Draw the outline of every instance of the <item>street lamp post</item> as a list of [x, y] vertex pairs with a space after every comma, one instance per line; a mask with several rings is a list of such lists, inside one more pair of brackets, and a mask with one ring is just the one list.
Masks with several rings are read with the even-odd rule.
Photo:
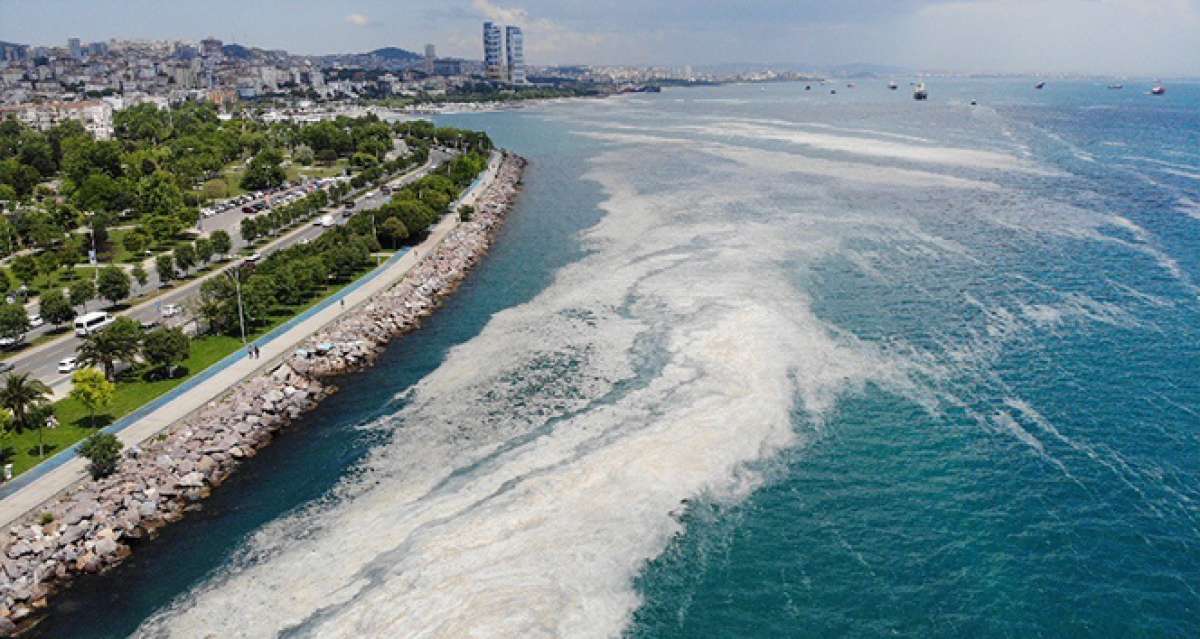
[[[226, 276], [230, 278], [235, 285], [235, 289], [238, 307], [240, 331], [243, 345], [247, 343], [244, 319], [243, 303], [240, 288], [240, 279], [236, 274], [238, 269], [234, 268], [224, 272]], [[229, 274], [233, 270], [234, 275]]]

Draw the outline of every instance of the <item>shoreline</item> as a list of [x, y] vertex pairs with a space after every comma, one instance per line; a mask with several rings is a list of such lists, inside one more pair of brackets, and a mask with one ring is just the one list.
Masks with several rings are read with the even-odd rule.
[[462, 199], [472, 198], [476, 213], [467, 221], [450, 220], [449, 229], [428, 255], [379, 294], [342, 310], [338, 317], [303, 339], [295, 349], [267, 363], [214, 400], [137, 446], [126, 450], [119, 471], [99, 481], [83, 480], [11, 525], [0, 547], [0, 636], [10, 636], [35, 623], [40, 611], [48, 609], [51, 594], [68, 586], [75, 575], [99, 573], [121, 562], [133, 552], [132, 546], [164, 526], [182, 518], [236, 470], [242, 462], [270, 443], [276, 433], [336, 391], [329, 378], [369, 367], [391, 341], [421, 326], [421, 319], [435, 311], [485, 255], [520, 191], [525, 159], [503, 151], [491, 182]]

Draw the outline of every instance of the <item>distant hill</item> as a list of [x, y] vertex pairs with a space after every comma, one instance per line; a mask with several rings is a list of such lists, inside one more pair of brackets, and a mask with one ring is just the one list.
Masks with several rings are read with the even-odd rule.
[[241, 45], [235, 44], [227, 44], [222, 47], [223, 55], [229, 58], [242, 59], [248, 59], [252, 57], [252, 53], [250, 49]]
[[403, 49], [396, 47], [386, 47], [371, 51], [366, 55], [382, 58], [391, 61], [415, 61], [423, 59], [422, 55]]

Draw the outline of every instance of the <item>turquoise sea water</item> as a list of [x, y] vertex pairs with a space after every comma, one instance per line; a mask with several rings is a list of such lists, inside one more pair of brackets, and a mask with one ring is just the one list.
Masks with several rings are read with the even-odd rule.
[[61, 596], [39, 636], [584, 636], [672, 637], [865, 636], [1196, 636], [1200, 614], [1200, 86], [1179, 84], [1159, 99], [1134, 86], [1111, 92], [1100, 83], [1052, 83], [1042, 92], [1023, 81], [933, 82], [928, 104], [873, 84], [805, 91], [803, 85], [729, 86], [444, 118], [447, 123], [488, 130], [497, 142], [531, 158], [524, 195], [493, 252], [446, 307], [420, 331], [394, 345], [375, 369], [343, 380], [343, 390], [253, 461], [195, 514], [139, 548], [128, 563]]

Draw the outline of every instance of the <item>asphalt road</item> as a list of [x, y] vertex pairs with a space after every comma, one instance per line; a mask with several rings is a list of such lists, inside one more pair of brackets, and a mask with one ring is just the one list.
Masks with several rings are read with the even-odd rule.
[[[6, 360], [14, 365], [14, 372], [26, 372], [50, 386], [57, 396], [65, 395], [71, 373], [59, 373], [56, 366], [63, 359], [74, 355], [81, 340], [71, 331], [68, 336], [48, 345], [39, 345], [34, 352], [15, 355]], [[197, 297], [202, 279], [184, 283], [149, 302], [117, 314], [141, 321], [153, 321], [170, 326], [179, 325], [190, 321], [187, 311], [188, 302]], [[327, 229], [310, 223], [295, 229], [258, 250], [263, 256], [321, 235]], [[238, 231], [241, 217], [245, 217], [239, 208], [204, 220], [204, 230], [209, 231], [229, 224], [233, 229], [230, 233], [236, 251], [245, 245]], [[401, 186], [426, 175], [449, 157], [448, 153], [433, 150], [430, 155], [434, 163], [389, 183], [392, 187]], [[354, 212], [379, 207], [390, 198], [374, 189], [368, 195], [355, 200]], [[180, 306], [184, 311], [172, 318], [161, 318], [161, 308], [168, 303]], [[343, 216], [344, 207], [340, 206], [335, 209], [327, 209], [337, 225], [345, 224], [349, 218]], [[53, 327], [46, 325], [27, 333], [26, 339], [49, 331]], [[101, 302], [92, 302], [88, 307], [89, 312], [101, 308]], [[146, 289], [158, 285], [153, 273]], [[233, 221], [217, 218], [232, 217]]]

